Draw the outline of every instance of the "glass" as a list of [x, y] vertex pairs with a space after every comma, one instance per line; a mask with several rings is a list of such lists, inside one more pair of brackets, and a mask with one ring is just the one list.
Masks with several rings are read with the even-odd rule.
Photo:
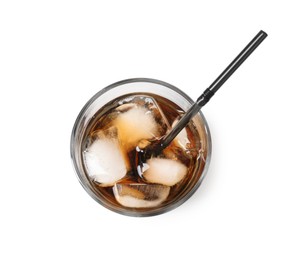
[[200, 148], [203, 152], [203, 160], [199, 160], [188, 180], [184, 185], [183, 189], [170, 200], [165, 202], [158, 206], [150, 208], [129, 208], [119, 205], [106, 197], [100, 192], [87, 175], [83, 157], [84, 145], [85, 139], [88, 133], [88, 130], [92, 125], [97, 113], [113, 100], [119, 97], [126, 95], [143, 93], [147, 95], [158, 95], [175, 103], [181, 110], [185, 111], [194, 103], [190, 97], [177, 88], [167, 83], [158, 80], [143, 78], [137, 78], [121, 81], [113, 84], [103, 89], [93, 96], [85, 105], [79, 114], [74, 125], [71, 137], [71, 156], [76, 173], [80, 183], [90, 196], [103, 206], [115, 212], [126, 215], [133, 216], [150, 216], [164, 213], [177, 207], [187, 200], [197, 189], [200, 185], [208, 170], [211, 154], [211, 139], [208, 125], [205, 118], [200, 111], [193, 119], [193, 124], [198, 134], [200, 141]]

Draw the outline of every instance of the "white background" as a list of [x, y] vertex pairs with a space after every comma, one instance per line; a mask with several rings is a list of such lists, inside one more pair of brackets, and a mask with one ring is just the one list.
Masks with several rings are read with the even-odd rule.
[[[305, 14], [304, 1], [219, 1], [119, 1], [12, 1], [0, 1], [0, 55], [1, 171], [0, 194], [1, 206], [0, 221], [0, 259], [223, 259], [306, 259], [306, 180], [305, 63], [306, 57]], [[261, 28], [270, 35], [215, 96], [203, 111], [210, 125], [213, 143], [213, 155], [208, 175], [195, 195], [179, 208], [160, 216], [145, 218], [125, 217], [107, 210], [90, 198], [78, 182], [71, 164], [69, 150], [70, 134], [75, 118], [86, 101], [101, 88], [120, 80], [135, 77], [150, 77], [166, 81], [182, 89], [194, 99], [205, 89]]]

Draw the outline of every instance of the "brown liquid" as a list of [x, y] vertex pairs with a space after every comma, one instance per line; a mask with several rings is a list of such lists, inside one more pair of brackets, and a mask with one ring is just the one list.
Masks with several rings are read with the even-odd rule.
[[[185, 195], [189, 189], [199, 179], [203, 169], [206, 156], [206, 152], [201, 149], [202, 146], [198, 132], [191, 121], [186, 128], [186, 130], [189, 142], [184, 149], [175, 142], [172, 142], [159, 157], [178, 160], [187, 167], [187, 173], [183, 179], [176, 184], [170, 187], [170, 191], [166, 200], [159, 205], [153, 207], [161, 207], [175, 202]], [[110, 131], [114, 120], [119, 114], [116, 108], [123, 104], [127, 104], [132, 101], [141, 107], [151, 107], [145, 101], [146, 97], [152, 97], [156, 102], [162, 111], [170, 126], [184, 113], [181, 108], [169, 100], [157, 95], [145, 93], [139, 93], [131, 95], [123, 96], [116, 99], [104, 106], [92, 119], [86, 132], [86, 137], [83, 141], [83, 151], [86, 151], [97, 137], [97, 133], [102, 133], [108, 137], [113, 138], [114, 132]], [[120, 184], [137, 183], [147, 184], [148, 182], [137, 174], [135, 163], [135, 147], [125, 147], [123, 143], [125, 160], [129, 160], [131, 166], [126, 175], [121, 179], [116, 182]], [[101, 198], [111, 204], [121, 208], [125, 208], [116, 199], [114, 193], [113, 186], [106, 187], [95, 181], [87, 174], [88, 178]], [[159, 139], [169, 131], [169, 126], [163, 122], [161, 114], [155, 114], [155, 120], [159, 125], [157, 138]], [[146, 210], [141, 208], [134, 209], [139, 211]], [[152, 138], [147, 141], [154, 142]], [[141, 128], [141, 121], [139, 126]]]

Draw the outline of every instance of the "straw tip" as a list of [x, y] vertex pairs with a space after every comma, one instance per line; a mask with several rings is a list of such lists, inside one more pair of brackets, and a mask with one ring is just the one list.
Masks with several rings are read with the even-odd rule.
[[265, 31], [262, 30], [261, 29], [259, 33], [261, 34], [265, 37], [269, 36], [268, 35]]

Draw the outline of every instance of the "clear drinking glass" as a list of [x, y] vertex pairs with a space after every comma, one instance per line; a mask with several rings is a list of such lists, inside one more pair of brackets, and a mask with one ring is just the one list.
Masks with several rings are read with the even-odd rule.
[[206, 174], [208, 169], [211, 155], [211, 139], [208, 125], [205, 118], [200, 111], [192, 120], [200, 139], [200, 143], [204, 159], [199, 161], [190, 177], [178, 194], [172, 199], [156, 207], [150, 208], [129, 208], [119, 205], [106, 197], [94, 186], [86, 173], [86, 169], [83, 158], [84, 142], [86, 136], [86, 132], [92, 123], [98, 111], [101, 111], [106, 104], [119, 97], [129, 94], [138, 93], [153, 94], [161, 96], [173, 102], [184, 111], [188, 110], [193, 103], [191, 98], [179, 89], [167, 83], [158, 80], [143, 78], [134, 78], [115, 83], [103, 89], [93, 96], [85, 105], [79, 114], [74, 125], [71, 137], [71, 155], [74, 167], [79, 181], [83, 187], [92, 198], [105, 207], [115, 212], [126, 215], [133, 216], [150, 216], [164, 213], [177, 207], [187, 200], [198, 188]]

